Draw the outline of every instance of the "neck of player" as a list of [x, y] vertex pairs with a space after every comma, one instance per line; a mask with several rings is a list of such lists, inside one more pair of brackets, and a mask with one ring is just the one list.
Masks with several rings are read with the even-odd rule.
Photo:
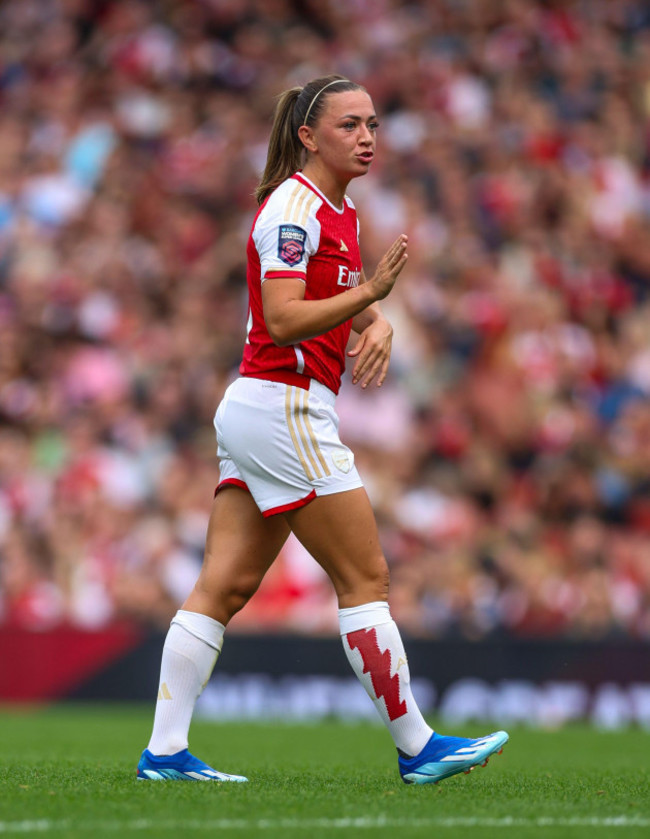
[[346, 191], [349, 183], [352, 178], [341, 178], [336, 175], [330, 170], [318, 165], [318, 162], [309, 160], [305, 165], [301, 173], [312, 182], [325, 196], [333, 205], [339, 209], [343, 208]]

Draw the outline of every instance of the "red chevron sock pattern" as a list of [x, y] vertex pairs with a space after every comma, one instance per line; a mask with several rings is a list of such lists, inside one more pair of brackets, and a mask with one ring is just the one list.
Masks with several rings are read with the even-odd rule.
[[376, 628], [370, 628], [348, 633], [346, 637], [351, 649], [358, 649], [362, 657], [364, 665], [363, 673], [369, 673], [376, 696], [384, 698], [389, 719], [393, 721], [407, 713], [407, 707], [406, 702], [400, 700], [399, 675], [391, 676], [391, 657], [390, 650], [381, 652], [378, 642]]

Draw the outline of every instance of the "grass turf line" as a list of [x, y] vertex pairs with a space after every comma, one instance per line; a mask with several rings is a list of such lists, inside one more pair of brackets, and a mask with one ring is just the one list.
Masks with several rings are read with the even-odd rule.
[[[0, 711], [0, 836], [42, 836], [54, 839], [87, 836], [203, 836], [219, 831], [221, 836], [310, 837], [395, 836], [396, 830], [407, 839], [439, 833], [445, 837], [466, 837], [469, 828], [480, 830], [482, 836], [580, 838], [598, 836], [650, 836], [650, 763], [647, 758], [649, 733], [637, 730], [607, 733], [576, 725], [556, 732], [514, 729], [503, 755], [492, 758], [488, 767], [447, 780], [436, 786], [404, 786], [399, 779], [393, 745], [383, 728], [366, 724], [354, 726], [331, 722], [311, 725], [265, 724], [212, 724], [198, 720], [191, 730], [191, 749], [220, 770], [248, 775], [250, 784], [155, 783], [135, 782], [135, 764], [151, 730], [152, 708], [63, 706], [39, 712]], [[490, 726], [467, 726], [460, 732], [441, 726], [443, 732], [473, 736], [488, 733]]]

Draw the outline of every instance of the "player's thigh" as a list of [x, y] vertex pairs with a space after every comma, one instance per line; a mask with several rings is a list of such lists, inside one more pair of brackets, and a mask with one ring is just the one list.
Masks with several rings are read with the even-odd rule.
[[304, 507], [285, 513], [285, 517], [296, 537], [326, 571], [333, 583], [339, 599], [339, 605], [344, 608], [387, 598], [388, 590], [388, 568], [381, 548], [374, 514], [365, 489], [359, 488], [348, 491], [318, 497]]
[[224, 487], [214, 499], [208, 527], [203, 565], [195, 589], [186, 602], [185, 608], [209, 614], [222, 622], [227, 621], [254, 593], [288, 537], [290, 530], [286, 521], [280, 516], [264, 518], [248, 491], [237, 487]]

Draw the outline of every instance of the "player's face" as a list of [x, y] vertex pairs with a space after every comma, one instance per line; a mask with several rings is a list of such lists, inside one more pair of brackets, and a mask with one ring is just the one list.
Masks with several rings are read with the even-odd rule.
[[377, 121], [372, 101], [365, 91], [357, 90], [330, 94], [325, 101], [323, 110], [313, 130], [313, 140], [316, 144], [321, 162], [334, 174], [348, 179], [362, 175], [368, 171], [375, 154]]

